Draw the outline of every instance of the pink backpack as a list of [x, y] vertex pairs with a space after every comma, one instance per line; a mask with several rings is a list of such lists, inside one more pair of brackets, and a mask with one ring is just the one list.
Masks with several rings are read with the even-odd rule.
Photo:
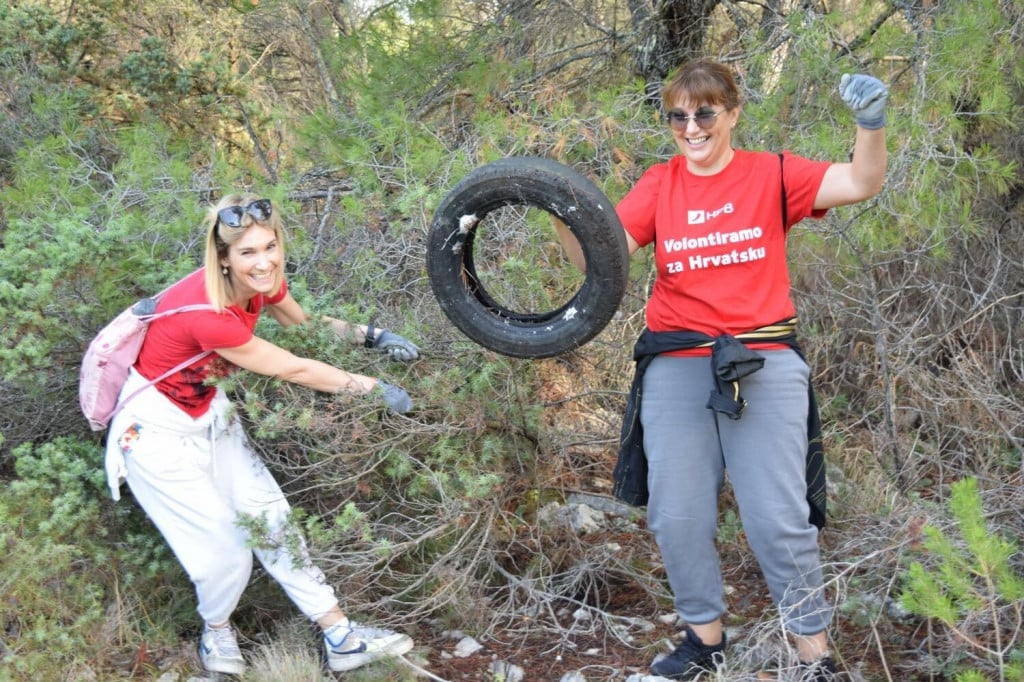
[[158, 313], [155, 312], [157, 303], [167, 289], [153, 297], [142, 300], [122, 312], [103, 328], [90, 343], [84, 355], [80, 371], [79, 398], [82, 411], [94, 431], [100, 431], [107, 427], [114, 415], [143, 390], [210, 354], [213, 351], [205, 351], [185, 361], [146, 384], [119, 401], [120, 393], [137, 358], [150, 323], [158, 319], [182, 312], [197, 311], [215, 311], [210, 304], [194, 304]]

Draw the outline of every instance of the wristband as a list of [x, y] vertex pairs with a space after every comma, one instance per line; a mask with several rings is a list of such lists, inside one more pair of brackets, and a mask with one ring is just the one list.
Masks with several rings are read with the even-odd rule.
[[365, 332], [364, 345], [365, 348], [373, 348], [375, 343], [375, 334], [377, 330], [373, 323], [369, 323]]

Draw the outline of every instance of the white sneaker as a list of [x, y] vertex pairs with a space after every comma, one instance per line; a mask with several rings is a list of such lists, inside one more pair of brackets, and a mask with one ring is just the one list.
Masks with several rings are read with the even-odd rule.
[[205, 626], [199, 642], [199, 653], [202, 664], [207, 671], [237, 675], [243, 674], [245, 669], [245, 663], [240, 651], [234, 631], [229, 624], [221, 628], [212, 628]]
[[350, 621], [348, 626], [336, 625], [324, 631], [324, 639], [327, 664], [330, 670], [337, 672], [352, 670], [384, 657], [404, 655], [414, 647], [413, 640], [408, 636], [391, 630], [376, 628]]

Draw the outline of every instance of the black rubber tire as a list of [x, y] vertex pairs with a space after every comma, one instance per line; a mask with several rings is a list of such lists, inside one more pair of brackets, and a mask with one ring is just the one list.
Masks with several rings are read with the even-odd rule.
[[[484, 347], [509, 356], [523, 358], [550, 357], [572, 350], [592, 339], [607, 325], [619, 306], [627, 284], [629, 260], [625, 234], [612, 203], [594, 183], [576, 171], [558, 162], [538, 157], [508, 157], [477, 168], [457, 183], [436, 210], [430, 230], [426, 260], [430, 285], [445, 315], [469, 338]], [[527, 206], [540, 209], [564, 222], [580, 242], [587, 263], [586, 276], [578, 291], [563, 305], [551, 311], [512, 311], [497, 303], [482, 286], [473, 262], [475, 228], [488, 213], [504, 206]]]

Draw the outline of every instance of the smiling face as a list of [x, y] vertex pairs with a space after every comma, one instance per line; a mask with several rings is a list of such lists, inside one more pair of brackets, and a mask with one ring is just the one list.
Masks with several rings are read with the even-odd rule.
[[285, 238], [280, 212], [269, 199], [250, 193], [233, 193], [225, 196], [215, 205], [209, 207], [206, 218], [207, 232], [204, 263], [206, 291], [209, 301], [219, 310], [229, 305], [235, 304], [245, 308], [252, 297], [258, 293], [274, 295], [284, 286]]
[[698, 60], [683, 65], [662, 90], [662, 104], [669, 118], [674, 139], [681, 153], [686, 157], [688, 170], [697, 175], [712, 175], [722, 170], [732, 159], [731, 133], [738, 119], [741, 106], [740, 94], [731, 70], [723, 64], [709, 60]]
[[683, 95], [669, 111], [670, 127], [676, 144], [681, 153], [687, 158], [687, 167], [693, 173], [699, 175], [712, 175], [721, 171], [731, 161], [733, 154], [731, 134], [739, 115], [739, 107], [728, 109], [722, 105], [705, 102], [696, 102]]
[[234, 302], [242, 306], [257, 293], [271, 294], [276, 291], [281, 278], [282, 258], [283, 251], [275, 230], [258, 222], [254, 222], [235, 240], [228, 246], [226, 256], [222, 257], [220, 264], [228, 269], [227, 273]]

